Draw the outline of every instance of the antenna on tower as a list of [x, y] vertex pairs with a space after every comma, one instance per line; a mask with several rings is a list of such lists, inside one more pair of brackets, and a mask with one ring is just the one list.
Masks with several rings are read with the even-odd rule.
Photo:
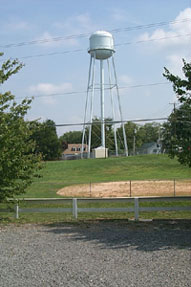
[[[104, 102], [105, 98], [104, 91], [105, 93], [104, 74], [104, 61], [107, 60], [107, 64], [109, 83], [109, 88], [111, 100], [113, 121], [115, 121], [115, 112], [116, 108], [114, 105], [114, 95], [113, 90], [115, 87], [116, 97], [117, 95], [118, 109], [122, 125], [124, 145], [125, 155], [128, 156], [128, 150], [126, 136], [125, 128], [123, 120], [122, 111], [118, 86], [117, 80], [117, 76], [114, 59], [114, 52], [115, 54], [114, 46], [114, 42], [112, 34], [108, 32], [104, 31], [97, 31], [91, 35], [89, 40], [90, 42], [90, 46], [88, 52], [90, 55], [90, 60], [88, 80], [86, 101], [85, 108], [84, 120], [82, 140], [82, 156], [83, 158], [84, 142], [86, 129], [88, 128], [88, 158], [90, 158], [91, 146], [92, 121], [93, 119], [93, 109], [95, 89], [95, 61], [98, 60], [100, 61], [100, 80], [99, 84], [100, 96], [101, 123], [101, 147], [98, 148], [101, 150], [104, 158], [107, 153], [107, 149], [105, 141], [105, 111]], [[115, 151], [117, 157], [118, 155], [118, 147], [116, 130], [116, 126], [114, 123], [114, 131]], [[111, 70], [113, 71], [114, 79], [114, 83], [112, 83], [112, 75]], [[88, 124], [87, 123], [87, 114], [89, 111], [89, 115]], [[110, 62], [110, 58], [111, 60], [111, 65]]]

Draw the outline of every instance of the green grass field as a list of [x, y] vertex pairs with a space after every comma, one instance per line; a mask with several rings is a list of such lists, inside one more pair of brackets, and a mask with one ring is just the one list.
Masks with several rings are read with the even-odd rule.
[[60, 197], [55, 193], [61, 188], [75, 184], [103, 182], [110, 181], [137, 180], [151, 180], [186, 179], [191, 179], [191, 169], [185, 166], [180, 165], [175, 159], [170, 159], [165, 155], [144, 155], [142, 156], [101, 159], [78, 160], [74, 161], [60, 161], [46, 162], [44, 168], [41, 173], [42, 177], [36, 180], [28, 189], [24, 197], [36, 197], [41, 198]]
[[[60, 161], [46, 162], [42, 171], [41, 170], [42, 177], [36, 180], [28, 189], [26, 193], [19, 198], [53, 198], [60, 197], [55, 193], [61, 188], [75, 184], [103, 182], [112, 181], [137, 180], [161, 180], [184, 179], [191, 179], [191, 169], [185, 166], [180, 165], [176, 160], [171, 160], [165, 155], [145, 155], [143, 156], [128, 157], [118, 158], [96, 159], [69, 161]], [[0, 213], [0, 222], [27, 223], [41, 223], [64, 222], [76, 222], [72, 215], [73, 214], [35, 213], [21, 214], [19, 220], [14, 219], [14, 213]], [[184, 211], [182, 212], [152, 212], [150, 213], [142, 212], [139, 218], [158, 218], [163, 219], [182, 218], [191, 219], [191, 211]], [[85, 214], [81, 213], [79, 216], [79, 220], [116, 219], [126, 219], [135, 217], [133, 213], [121, 213]], [[100, 203], [95, 207], [119, 207], [117, 203], [113, 205]], [[38, 208], [44, 207], [44, 204], [30, 204], [29, 208], [40, 207]], [[190, 206], [190, 202], [182, 203], [180, 202], [181, 205]], [[168, 203], [168, 206], [173, 206], [177, 204], [172, 202], [173, 203]], [[149, 206], [156, 206], [152, 203], [149, 203]], [[26, 204], [21, 202], [21, 209], [23, 204]], [[90, 205], [86, 205], [85, 207], [90, 207]], [[49, 207], [54, 207], [51, 204]], [[165, 201], [162, 205], [166, 204]]]

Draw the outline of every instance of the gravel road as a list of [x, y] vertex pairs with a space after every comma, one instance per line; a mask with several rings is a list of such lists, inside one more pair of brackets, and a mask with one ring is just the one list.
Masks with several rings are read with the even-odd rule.
[[18, 226], [12, 225], [4, 226], [0, 225], [0, 286], [6, 287], [27, 286], [62, 286], [66, 287], [105, 286], [116, 286], [173, 287], [178, 287], [191, 286], [191, 221], [152, 222], [148, 223], [116, 222], [99, 222], [90, 223], [45, 225], [22, 225]]

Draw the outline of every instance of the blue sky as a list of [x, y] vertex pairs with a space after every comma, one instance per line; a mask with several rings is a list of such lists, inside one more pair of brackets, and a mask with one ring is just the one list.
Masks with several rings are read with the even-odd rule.
[[[170, 84], [165, 84], [166, 80], [162, 75], [164, 66], [168, 67], [173, 73], [181, 75], [181, 59], [184, 58], [189, 61], [191, 56], [191, 39], [188, 35], [191, 30], [191, 1], [187, 0], [128, 0], [82, 1], [48, 0], [0, 0], [0, 44], [0, 51], [4, 52], [3, 59], [12, 58], [19, 58], [25, 65], [21, 72], [13, 76], [0, 90], [11, 90], [18, 100], [25, 97], [40, 96], [34, 99], [27, 119], [34, 119], [41, 118], [41, 120], [52, 119], [58, 124], [83, 122], [85, 101], [87, 84], [89, 61], [89, 55], [87, 51], [89, 44], [89, 34], [97, 30], [108, 30], [121, 29], [117, 32], [113, 32], [114, 39], [116, 44], [115, 62], [117, 70], [119, 87], [130, 87], [125, 89], [120, 89], [123, 114], [124, 119], [152, 118], [168, 116], [173, 107], [169, 104], [176, 100], [174, 93]], [[94, 115], [100, 117], [99, 95], [94, 101]], [[65, 131], [80, 128], [78, 127], [58, 128], [59, 136]], [[106, 116], [110, 116], [110, 107], [106, 97]], [[146, 85], [153, 83], [165, 83], [160, 85], [136, 87], [131, 86]], [[83, 34], [85, 36], [63, 39], [66, 36]], [[125, 30], [123, 29], [140, 25], [141, 29]], [[83, 92], [70, 95], [66, 95], [67, 92]], [[56, 37], [63, 37], [57, 41], [52, 39]], [[156, 25], [162, 22], [167, 22], [166, 25]], [[152, 27], [141, 27], [153, 23]], [[8, 44], [16, 44], [7, 48]], [[44, 44], [38, 41], [43, 39]], [[31, 44], [31, 40], [37, 43]]]

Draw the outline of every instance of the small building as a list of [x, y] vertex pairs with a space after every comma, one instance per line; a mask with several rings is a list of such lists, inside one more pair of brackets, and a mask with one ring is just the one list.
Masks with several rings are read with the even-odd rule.
[[108, 156], [108, 148], [106, 148], [102, 146], [99, 147], [94, 149], [93, 150], [93, 158], [107, 158]]
[[153, 142], [149, 142], [151, 143], [144, 143], [139, 149], [138, 148], [136, 153], [139, 154], [160, 154], [161, 152], [161, 145], [159, 143]]
[[87, 153], [88, 151], [88, 145], [84, 144], [83, 148], [83, 152], [82, 149], [82, 144], [68, 144], [68, 145], [67, 149], [64, 150], [62, 154], [62, 159], [71, 159], [76, 157], [77, 159], [79, 155], [81, 155], [82, 151], [83, 153]]

